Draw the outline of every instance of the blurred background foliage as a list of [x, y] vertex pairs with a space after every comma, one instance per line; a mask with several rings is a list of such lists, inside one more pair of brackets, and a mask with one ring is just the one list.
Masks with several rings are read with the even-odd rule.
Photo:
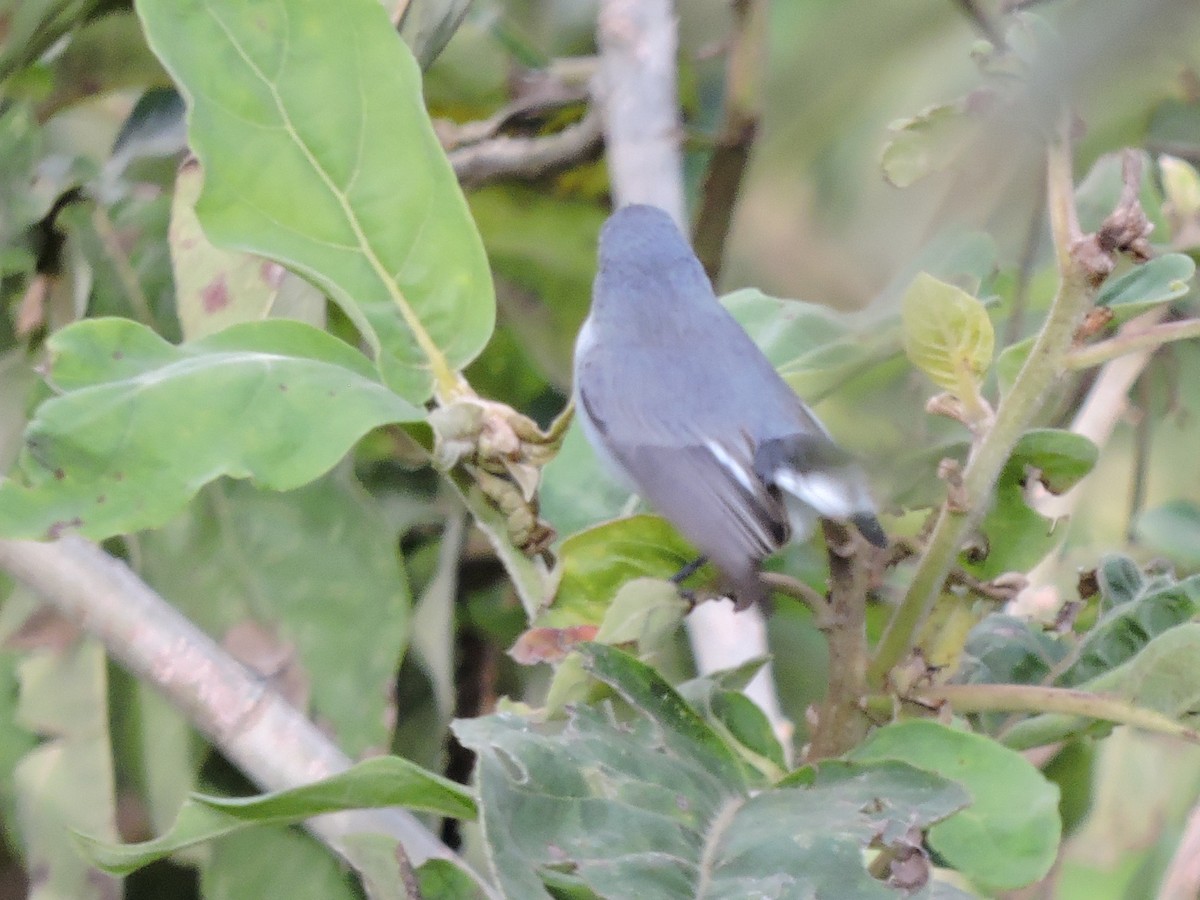
[[[1032, 333], [1054, 287], [1043, 192], [1041, 139], [1058, 98], [1067, 96], [1078, 116], [1077, 176], [1125, 145], [1200, 163], [1200, 11], [1193, 0], [1101, 0], [1017, 4], [1054, 26], [1050, 37], [1028, 24], [1014, 36], [1036, 47], [1030, 75], [994, 97], [981, 93], [978, 9], [996, 22], [999, 4], [945, 0], [776, 0], [768, 5], [757, 138], [734, 213], [719, 284], [722, 293], [748, 286], [844, 311], [860, 344], [833, 385], [794, 380], [843, 443], [864, 458], [895, 529], [916, 530], [904, 511], [928, 507], [940, 494], [933, 467], [949, 448], [961, 453], [961, 427], [923, 413], [929, 385], [903, 358], [897, 321], [900, 295], [919, 269], [959, 283], [987, 301], [1003, 345]], [[386, 439], [376, 434], [357, 449], [353, 465], [282, 499], [239, 483], [217, 482], [166, 528], [110, 542], [155, 588], [252, 659], [297, 666], [288, 689], [354, 753], [386, 748], [462, 779], [471, 758], [446, 735], [449, 718], [489, 711], [501, 695], [537, 697], [545, 690], [543, 671], [517, 668], [504, 654], [526, 622], [484, 540], [455, 522], [456, 503], [431, 473], [406, 471]], [[127, 2], [0, 0], [0, 470], [12, 465], [29, 411], [46, 393], [34, 371], [45, 336], [81, 316], [121, 315], [140, 321], [174, 342], [181, 334], [166, 238], [174, 180], [185, 142], [180, 104]], [[68, 872], [62, 842], [36, 808], [116, 809], [120, 834], [131, 840], [163, 827], [190, 785], [239, 790], [243, 781], [147, 690], [82, 650], [57, 672], [42, 672], [41, 654], [78, 640], [69, 623], [31, 619], [32, 597], [2, 582], [8, 595], [0, 614], [0, 809], [8, 845], [0, 897], [22, 896], [25, 873], [42, 864], [64, 881], [38, 884], [39, 897], [101, 896], [82, 871]], [[571, 344], [589, 303], [596, 235], [608, 209], [602, 160], [529, 180], [504, 180], [467, 191], [496, 279], [500, 320], [494, 339], [466, 372], [476, 390], [548, 423], [569, 393]], [[1102, 552], [1123, 548], [1143, 561], [1163, 557], [1183, 575], [1200, 569], [1200, 346], [1183, 342], [1161, 350], [1133, 390], [1134, 405], [1103, 450], [1051, 577], [1064, 588]], [[1048, 767], [1064, 789], [1063, 812], [1071, 838], [1052, 897], [1144, 898], [1156, 883], [1200, 790], [1200, 752], [1123, 730], [1100, 749], [1085, 739], [1069, 745]], [[426, 71], [425, 96], [432, 116], [461, 123], [492, 116], [532, 71], [594, 50], [595, 5], [577, 0], [475, 0], [447, 47]], [[680, 0], [680, 79], [693, 206], [719, 121], [732, 12], [728, 0]], [[206, 896], [244, 896], [262, 857], [244, 843], [220, 844], [141, 871], [126, 882], [126, 897], [192, 896], [202, 876]], [[627, 498], [588, 472], [590, 455], [574, 432], [547, 475], [543, 512], [563, 537], [618, 511]], [[799, 725], [824, 684], [824, 640], [805, 612], [783, 605], [770, 622], [784, 711]], [[971, 117], [929, 118], [933, 138], [880, 164], [905, 119], [960, 101]], [[296, 862], [292, 885], [272, 884], [272, 895], [353, 896], [335, 874]], [[52, 776], [64, 753], [101, 762], [111, 732], [117, 780], [63, 781]], [[1043, 416], [1046, 425], [1068, 424], [1090, 376], [1067, 379]], [[305, 837], [281, 832], [258, 837], [278, 861], [309, 859]], [[778, 563], [818, 584], [824, 576], [821, 552], [792, 547]], [[291, 313], [351, 334], [338, 312], [299, 295]], [[1098, 176], [1080, 204], [1107, 211], [1101, 198], [1112, 183]], [[62, 722], [65, 697], [92, 713]], [[1175, 301], [1176, 310], [1200, 312], [1194, 293]], [[664, 666], [686, 670], [686, 647]], [[348, 657], [362, 680], [344, 680]], [[1197, 252], [1176, 230], [1179, 251]], [[1153, 165], [1147, 179], [1162, 197]]]

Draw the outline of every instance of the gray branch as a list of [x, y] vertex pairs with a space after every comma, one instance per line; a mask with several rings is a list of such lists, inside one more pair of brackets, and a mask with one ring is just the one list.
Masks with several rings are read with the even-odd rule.
[[680, 143], [682, 131], [678, 109], [676, 83], [677, 24], [670, 0], [602, 0], [598, 21], [598, 36], [601, 52], [599, 92], [602, 100], [608, 163], [616, 206], [643, 202], [667, 211], [687, 234]]
[[[33, 590], [42, 600], [101, 641], [110, 655], [137, 677], [153, 685], [251, 779], [267, 792], [292, 788], [341, 772], [352, 764], [349, 758], [263, 679], [236, 660], [149, 587], [122, 562], [82, 538], [70, 536], [53, 543], [0, 540], [0, 567]], [[311, 833], [361, 871], [350, 835], [366, 832], [391, 836], [401, 843], [414, 866], [434, 857], [463, 862], [406, 810], [396, 809], [343, 811], [318, 817], [306, 823]]]

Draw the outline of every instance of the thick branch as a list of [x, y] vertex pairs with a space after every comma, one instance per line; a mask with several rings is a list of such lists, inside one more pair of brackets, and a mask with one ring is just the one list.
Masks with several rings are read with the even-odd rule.
[[[99, 639], [112, 657], [141, 679], [153, 685], [229, 758], [265, 791], [293, 788], [345, 770], [352, 762], [310, 721], [264, 681], [233, 658], [144, 583], [126, 565], [85, 540], [72, 536], [53, 543], [0, 540], [0, 566], [74, 623]], [[401, 843], [414, 866], [434, 857], [463, 863], [413, 816], [403, 809], [349, 811], [317, 817], [306, 824], [310, 831], [354, 866], [358, 852], [348, 837], [365, 832], [389, 835]]]
[[676, 91], [676, 23], [670, 0], [603, 0], [598, 17], [598, 38], [601, 49], [600, 84], [609, 170], [616, 206], [645, 202], [668, 212], [686, 233], [686, 214], [682, 179], [681, 130]]
[[860, 705], [866, 692], [867, 651], [866, 624], [866, 596], [869, 570], [857, 553], [865, 544], [841, 525], [827, 521], [823, 523], [830, 569], [830, 627], [826, 630], [829, 648], [829, 683], [826, 697], [820, 705], [808, 755], [809, 761], [838, 756], [857, 745], [866, 734], [868, 721]]

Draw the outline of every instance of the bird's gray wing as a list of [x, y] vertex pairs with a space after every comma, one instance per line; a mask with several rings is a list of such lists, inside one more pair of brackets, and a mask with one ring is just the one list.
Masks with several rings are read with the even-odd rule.
[[590, 399], [585, 383], [578, 391], [579, 400], [598, 436], [614, 459], [624, 468], [642, 496], [717, 566], [738, 592], [741, 605], [762, 595], [757, 576], [758, 564], [786, 541], [788, 533], [787, 513], [776, 492], [763, 483], [754, 472], [753, 449], [747, 439], [739, 435], [717, 439], [701, 435], [685, 422], [675, 422], [669, 434], [660, 421], [651, 421], [633, 411], [624, 411], [617, 423]]

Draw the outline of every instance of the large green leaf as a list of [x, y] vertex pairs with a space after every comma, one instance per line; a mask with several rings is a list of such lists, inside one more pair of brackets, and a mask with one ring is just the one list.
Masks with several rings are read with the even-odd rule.
[[55, 334], [48, 343], [53, 357], [49, 378], [64, 394], [42, 404], [28, 428], [15, 475], [0, 485], [0, 533], [10, 537], [42, 538], [75, 529], [95, 539], [160, 525], [180, 510], [202, 485], [222, 475], [253, 478], [263, 487], [280, 490], [298, 487], [330, 469], [365, 432], [384, 423], [421, 419], [424, 413], [377, 382], [369, 363], [357, 351], [327, 334], [300, 323], [283, 320], [248, 323], [184, 346], [172, 346], [144, 327], [120, 318], [83, 321]]
[[940, 104], [928, 107], [912, 117], [893, 121], [888, 127], [891, 134], [881, 156], [881, 164], [884, 175], [891, 184], [904, 188], [933, 173], [945, 168], [958, 159], [978, 128], [969, 115], [967, 101], [961, 100], [952, 104]]
[[237, 323], [264, 319], [280, 288], [286, 271], [279, 266], [255, 255], [213, 247], [203, 232], [193, 209], [204, 177], [197, 161], [189, 158], [180, 168], [177, 174], [172, 202], [169, 238], [175, 286], [175, 304], [185, 340], [197, 339]]
[[[397, 529], [386, 522], [377, 501], [362, 490], [345, 464], [315, 482], [287, 493], [259, 490], [249, 483], [224, 480], [208, 486], [182, 515], [136, 539], [143, 578], [193, 621], [228, 647], [238, 647], [241, 660], [266, 676], [298, 706], [331, 731], [342, 749], [354, 758], [387, 747], [395, 714], [392, 686], [409, 633], [410, 599], [404, 572], [397, 557]], [[354, 659], [353, 677], [347, 677], [346, 660]]]
[[297, 788], [248, 798], [228, 798], [195, 794], [186, 802], [171, 830], [156, 839], [134, 844], [116, 844], [83, 834], [76, 837], [88, 857], [108, 872], [125, 874], [185, 847], [233, 833], [255, 825], [296, 823], [323, 813], [352, 809], [397, 806], [465, 819], [475, 818], [475, 803], [463, 787], [399, 757], [375, 757], [332, 777]]
[[451, 388], [452, 372], [469, 362], [486, 343], [494, 323], [494, 297], [483, 248], [451, 168], [436, 139], [422, 103], [419, 68], [376, 0], [140, 0], [137, 5], [153, 48], [189, 100], [191, 145], [205, 169], [205, 186], [195, 212], [215, 243], [268, 256], [311, 278], [344, 309], [374, 348], [386, 383], [414, 403], [427, 399], [437, 379], [443, 389]]
[[880, 728], [849, 755], [856, 761], [900, 760], [938, 774], [963, 785], [974, 800], [967, 809], [934, 826], [929, 832], [929, 844], [950, 864], [980, 886], [994, 891], [1021, 887], [1045, 876], [1056, 857], [1062, 829], [1057, 810], [1059, 790], [1019, 754], [985, 737], [924, 720], [913, 720]]
[[[886, 845], [943, 818], [968, 803], [966, 792], [936, 775], [896, 762], [863, 765], [834, 762], [803, 770], [779, 786], [751, 791], [733, 751], [654, 671], [621, 652], [591, 644], [588, 666], [635, 707], [638, 716], [631, 722], [596, 708], [574, 707], [565, 727], [541, 727], [509, 712], [454, 724], [460, 740], [478, 753], [481, 812], [492, 868], [506, 897], [549, 898], [547, 886], [579, 896], [668, 898], [837, 897], [841, 900], [886, 900], [903, 895], [868, 874], [862, 852], [869, 844]], [[934, 887], [908, 896], [931, 897]]]

